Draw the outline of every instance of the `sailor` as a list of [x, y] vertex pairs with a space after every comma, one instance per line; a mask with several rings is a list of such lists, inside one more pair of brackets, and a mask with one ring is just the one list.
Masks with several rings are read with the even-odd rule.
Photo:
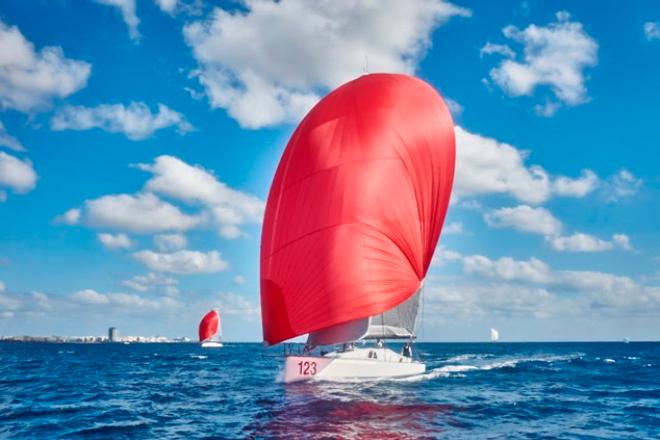
[[379, 348], [383, 348], [384, 345], [382, 339], [377, 339], [376, 344], [377, 347]]
[[410, 342], [406, 342], [403, 347], [403, 351], [402, 353], [404, 357], [412, 358], [412, 348]]

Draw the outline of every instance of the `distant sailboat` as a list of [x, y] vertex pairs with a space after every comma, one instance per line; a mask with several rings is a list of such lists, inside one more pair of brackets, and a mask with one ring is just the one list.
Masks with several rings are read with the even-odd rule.
[[[284, 381], [288, 383], [306, 379], [367, 378], [406, 376], [424, 373], [426, 364], [413, 359], [412, 348], [422, 286], [441, 232], [451, 193], [455, 160], [454, 126], [446, 104], [430, 85], [415, 77], [393, 74], [369, 74], [346, 83], [321, 100], [304, 118], [292, 136], [280, 161], [266, 205], [261, 244], [261, 300], [264, 342], [273, 345], [308, 333], [304, 353], [285, 358]], [[404, 340], [402, 352], [384, 347], [384, 340]], [[313, 355], [314, 348], [336, 344], [343, 348]], [[374, 340], [373, 347], [355, 347], [355, 341]]]
[[499, 339], [499, 334], [498, 330], [494, 328], [490, 328], [490, 338], [491, 342], [497, 342]]
[[202, 348], [219, 348], [223, 346], [222, 342], [214, 339], [217, 335], [221, 335], [220, 318], [219, 314], [216, 310], [212, 310], [204, 316], [200, 322], [198, 332]]

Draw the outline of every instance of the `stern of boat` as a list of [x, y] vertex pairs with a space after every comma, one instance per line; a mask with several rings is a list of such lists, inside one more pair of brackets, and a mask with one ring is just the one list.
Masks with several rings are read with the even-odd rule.
[[412, 376], [425, 373], [426, 368], [424, 363], [414, 361], [390, 350], [381, 348], [382, 349], [359, 349], [343, 352], [334, 352], [328, 353], [323, 356], [289, 356], [285, 357], [284, 383], [289, 383], [313, 379], [331, 380], [354, 379], [375, 379]]

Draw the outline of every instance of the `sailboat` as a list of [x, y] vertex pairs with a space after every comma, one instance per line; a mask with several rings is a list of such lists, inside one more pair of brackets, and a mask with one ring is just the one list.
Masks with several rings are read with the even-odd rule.
[[494, 328], [490, 328], [490, 341], [493, 342], [497, 342], [499, 339], [499, 334], [498, 330]]
[[199, 340], [203, 348], [219, 348], [223, 346], [222, 342], [214, 337], [221, 334], [220, 317], [217, 310], [211, 310], [204, 316], [200, 322], [198, 330]]
[[[271, 185], [263, 223], [260, 261], [263, 340], [269, 346], [308, 334], [303, 352], [285, 356], [284, 379], [286, 383], [315, 378], [324, 379], [410, 376], [425, 372], [425, 364], [413, 357], [412, 345], [423, 283], [442, 229], [453, 183], [455, 156], [454, 126], [445, 102], [431, 86], [418, 78], [397, 74], [368, 74], [344, 84], [319, 101], [297, 127], [286, 147]], [[403, 340], [402, 352], [386, 347], [385, 340]], [[373, 345], [355, 345], [356, 341], [374, 341]]]

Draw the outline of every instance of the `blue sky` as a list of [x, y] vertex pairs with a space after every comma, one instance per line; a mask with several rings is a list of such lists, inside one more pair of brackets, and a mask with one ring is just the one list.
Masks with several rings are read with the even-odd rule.
[[24, 1], [3, 1], [0, 14], [0, 334], [102, 334], [112, 324], [125, 334], [195, 335], [198, 320], [211, 306], [220, 308], [227, 340], [260, 340], [258, 269], [260, 218], [271, 179], [289, 135], [306, 110], [332, 88], [365, 72], [383, 71], [413, 73], [434, 85], [450, 103], [456, 124], [458, 160], [455, 187], [443, 235], [425, 286], [422, 340], [485, 340], [490, 326], [498, 327], [503, 340], [659, 339], [660, 335], [660, 236], [657, 230], [660, 175], [657, 154], [660, 131], [660, 5], [649, 2], [600, 2], [598, 8], [587, 2], [382, 2], [216, 2], [168, 0]]

